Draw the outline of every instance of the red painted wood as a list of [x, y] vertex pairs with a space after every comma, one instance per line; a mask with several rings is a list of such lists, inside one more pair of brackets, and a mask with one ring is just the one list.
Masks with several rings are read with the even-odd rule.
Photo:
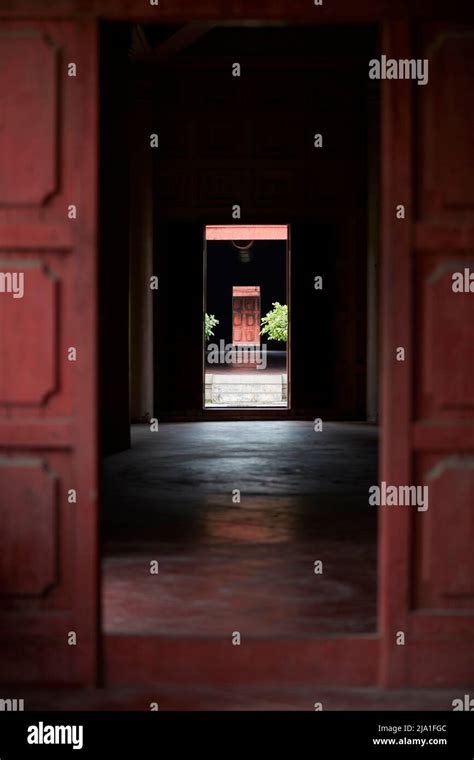
[[471, 688], [474, 669], [474, 650], [472, 631], [467, 636], [465, 630], [460, 636], [454, 632], [446, 633], [441, 637], [427, 634], [414, 639], [407, 650], [407, 669], [406, 686], [413, 688]]
[[212, 639], [122, 636], [110, 635], [105, 638], [104, 669], [106, 685], [141, 685], [157, 683], [187, 686], [192, 685], [255, 685], [268, 683], [316, 686], [368, 686], [376, 684], [379, 641], [376, 636], [339, 637], [282, 641], [243, 639], [239, 646], [232, 646], [230, 633], [228, 640]]
[[[7, 158], [0, 182], [0, 273], [23, 273], [24, 297], [16, 298], [9, 292], [0, 292], [0, 411], [1, 575], [0, 680], [16, 683], [94, 684], [96, 680], [98, 616], [96, 374], [96, 345], [97, 80], [98, 74], [96, 22], [40, 21], [37, 14], [22, 21], [0, 23], [0, 96], [2, 103], [1, 153]], [[68, 77], [67, 62], [75, 62], [78, 76]], [[77, 219], [68, 219], [68, 205], [76, 205]], [[77, 646], [68, 646], [68, 632], [76, 633]], [[68, 361], [68, 348], [76, 348], [77, 361]], [[71, 488], [76, 491], [76, 504], [67, 499]]]
[[[56, 541], [56, 535], [58, 530], [57, 489], [57, 475], [53, 472], [39, 459], [17, 457], [13, 458], [0, 457], [0, 490], [2, 497], [0, 508], [0, 534], [5, 543], [0, 560], [0, 586], [2, 593], [8, 595], [37, 597], [47, 592], [50, 587], [57, 582], [56, 568], [58, 547]], [[21, 536], [21, 552], [18, 546], [18, 536]], [[32, 557], [34, 561], [26, 562], [26, 556]], [[14, 504], [14, 516], [11, 509]]]
[[[382, 413], [383, 425], [380, 479], [395, 485], [428, 485], [429, 509], [421, 513], [414, 508], [380, 509], [380, 576], [379, 593], [381, 641], [380, 680], [385, 686], [446, 687], [471, 683], [474, 677], [474, 569], [471, 550], [474, 539], [474, 399], [471, 380], [474, 357], [474, 308], [471, 294], [454, 294], [451, 285], [452, 273], [472, 264], [472, 227], [474, 216], [474, 201], [467, 168], [474, 159], [474, 144], [472, 140], [474, 57], [474, 30], [443, 25], [418, 25], [419, 50], [412, 46], [413, 30], [411, 23], [387, 23], [382, 44], [384, 54], [396, 58], [422, 57], [430, 60], [430, 86], [425, 88], [401, 81], [383, 84], [383, 229], [382, 322], [383, 328]], [[395, 350], [403, 345], [407, 354], [404, 362], [395, 362]], [[395, 206], [405, 204], [406, 220], [396, 219]], [[403, 631], [406, 644], [397, 646], [396, 635]]]
[[21, 256], [0, 258], [0, 270], [4, 275], [17, 278], [21, 275], [23, 293], [12, 294], [0, 292], [0, 342], [8, 360], [3, 360], [0, 366], [0, 402], [5, 405], [18, 406], [26, 405], [41, 406], [55, 390], [58, 367], [57, 345], [53, 337], [58, 323], [58, 310], [57, 303], [58, 291], [56, 277], [47, 267], [38, 262], [25, 261]]
[[207, 0], [198, 4], [190, 0], [174, 0], [173, 4], [161, 1], [157, 7], [141, 0], [88, 0], [86, 10], [83, 0], [25, 0], [15, 4], [10, 0], [0, 0], [0, 11], [6, 16], [28, 17], [34, 14], [52, 18], [82, 17], [86, 11], [91, 17], [156, 22], [203, 20], [209, 21], [247, 19], [300, 21], [318, 23], [362, 23], [382, 21], [391, 17], [407, 17], [411, 13], [417, 16], [446, 18], [473, 17], [471, 0], [451, 0], [447, 8], [445, 0], [401, 0], [394, 6], [393, 0], [366, 0], [356, 3], [351, 0], [340, 0], [336, 3], [327, 3], [317, 6], [304, 0], [260, 0], [257, 8], [253, 0], [228, 0], [224, 3], [219, 0]]
[[415, 245], [418, 250], [434, 250], [450, 248], [450, 249], [463, 250], [474, 248], [474, 226], [469, 223], [462, 223], [455, 225], [451, 225], [444, 223], [433, 224], [432, 222], [419, 222], [415, 224]]
[[[252, 0], [161, 3], [159, 10], [139, 0], [93, 0], [87, 4], [87, 22], [81, 0], [0, 0], [1, 16], [26, 20], [2, 25], [0, 44], [14, 47], [13, 66], [0, 67], [0, 93], [7, 93], [8, 112], [14, 123], [13, 94], [18, 83], [26, 89], [30, 120], [37, 121], [42, 150], [33, 150], [35, 142], [23, 139], [13, 123], [2, 124], [3, 154], [20, 156], [22, 170], [4, 183], [0, 206], [0, 231], [4, 232], [2, 251], [46, 266], [57, 276], [61, 297], [55, 311], [51, 288], [40, 286], [38, 295], [55, 326], [42, 315], [39, 324], [23, 325], [16, 338], [28, 348], [41, 330], [51, 333], [45, 349], [46, 369], [15, 387], [11, 377], [2, 380], [5, 398], [0, 398], [0, 437], [6, 482], [11, 499], [22, 498], [21, 523], [26, 526], [25, 505], [17, 475], [19, 453], [38, 458], [58, 477], [58, 510], [63, 522], [57, 549], [61, 557], [58, 581], [53, 593], [39, 600], [20, 599], [20, 592], [48, 575], [48, 566], [37, 567], [33, 578], [26, 577], [24, 568], [9, 577], [15, 603], [2, 618], [1, 677], [8, 682], [92, 683], [96, 675], [97, 577], [96, 507], [97, 487], [95, 336], [96, 332], [95, 225], [97, 175], [96, 136], [97, 70], [95, 17], [158, 21], [251, 18], [324, 22], [378, 21], [394, 14], [392, 0], [344, 1], [316, 8], [305, 0], [264, 0], [256, 13]], [[464, 364], [457, 365], [454, 385], [449, 378], [449, 364], [438, 362], [435, 354], [438, 331], [444, 346], [450, 345], [442, 321], [434, 331], [420, 310], [415, 271], [426, 282], [430, 277], [429, 261], [420, 265], [421, 257], [437, 250], [448, 264], [453, 251], [472, 249], [473, 197], [468, 165], [472, 154], [472, 100], [463, 100], [452, 120], [445, 105], [449, 92], [460, 96], [472, 92], [472, 50], [467, 41], [434, 44], [433, 31], [427, 30], [420, 52], [412, 49], [410, 23], [389, 22], [385, 27], [383, 53], [407, 59], [413, 52], [434, 55], [434, 86], [419, 89], [406, 82], [384, 82], [383, 133], [383, 332], [382, 387], [383, 427], [380, 477], [388, 482], [405, 484], [428, 467], [445, 473], [448, 459], [467, 453], [462, 482], [452, 472], [450, 490], [439, 489], [444, 501], [452, 497], [454, 513], [462, 518], [444, 521], [445, 531], [427, 531], [423, 522], [415, 528], [409, 514], [380, 512], [380, 641], [351, 638], [328, 642], [287, 642], [282, 646], [261, 642], [231, 653], [237, 673], [250, 680], [253, 668], [262, 660], [262, 676], [270, 679], [287, 667], [290, 680], [305, 674], [332, 684], [373, 683], [380, 650], [380, 681], [388, 685], [460, 685], [473, 680], [473, 615], [461, 606], [434, 610], [430, 604], [442, 604], [452, 573], [423, 575], [423, 555], [443, 549], [446, 533], [452, 546], [472, 524], [468, 520], [472, 447], [472, 402], [459, 382]], [[223, 646], [217, 657], [215, 642], [165, 642], [125, 637], [120, 641], [106, 642], [107, 675], [112, 679], [142, 681], [162, 675], [184, 680], [211, 670], [212, 678], [222, 679], [231, 644]], [[472, 2], [435, 0], [403, 1], [396, 15], [416, 13], [417, 17], [472, 15]], [[52, 515], [55, 494], [39, 484], [37, 466], [21, 476], [38, 496], [35, 506]], [[75, 82], [68, 81], [63, 69], [57, 92], [49, 76], [59, 47], [61, 61], [76, 60], [82, 76]], [[18, 560], [28, 561], [31, 542], [43, 540], [29, 528], [17, 534]], [[2, 335], [2, 359], [12, 356], [20, 373], [28, 367], [9, 336]], [[77, 200], [82, 215], [70, 238], [65, 229], [64, 208]], [[422, 366], [434, 368], [423, 400], [414, 397], [413, 388], [423, 381]], [[64, 503], [64, 489], [71, 484], [81, 491], [80, 510]], [[80, 360], [74, 370], [64, 362], [64, 349], [73, 343], [78, 348]], [[78, 632], [80, 647], [65, 647], [65, 632], [72, 629]], [[394, 351], [403, 344], [409, 357], [404, 364], [395, 364]], [[399, 202], [406, 204], [407, 221], [395, 220], [394, 209]], [[25, 61], [39, 74], [36, 88], [24, 72]], [[401, 629], [409, 635], [405, 647], [396, 647], [394, 635]], [[448, 317], [456, 316], [456, 303], [443, 295]], [[8, 434], [16, 420], [22, 431], [9, 440]], [[464, 416], [449, 415], [453, 400]], [[15, 502], [2, 506], [10, 520]], [[55, 442], [53, 431], [63, 424], [64, 430]], [[431, 460], [419, 459], [418, 450], [430, 453]], [[423, 355], [423, 364], [412, 361], [416, 351]], [[22, 32], [33, 29], [35, 35], [26, 41]], [[413, 196], [421, 219], [413, 217]], [[449, 26], [435, 31], [449, 36]], [[435, 441], [439, 429], [443, 452]], [[471, 541], [461, 541], [463, 553]], [[206, 657], [199, 670], [199, 653]], [[412, 124], [415, 111], [421, 124]], [[70, 20], [81, 15], [80, 26]]]
[[[0, 49], [0, 69], [8, 70], [14, 87], [5, 88], [2, 92], [2, 115], [10, 129], [0, 132], [0, 149], [3, 159], [0, 180], [0, 195], [3, 203], [14, 206], [42, 204], [57, 188], [58, 155], [54, 125], [57, 121], [58, 97], [56, 78], [59, 48], [37, 28], [33, 33], [17, 30], [12, 37], [3, 37]], [[12, 150], [11, 135], [14, 130], [17, 145], [27, 145], [29, 149], [19, 152]], [[31, 161], [31, 156], [41, 154], [41, 160]]]
[[3, 420], [0, 426], [0, 448], [6, 447], [25, 448], [53, 448], [57, 449], [64, 448], [68, 449], [72, 447], [73, 443], [73, 428], [72, 424], [66, 424], [62, 421], [57, 421], [45, 422], [38, 420], [27, 419], [20, 421]]
[[232, 341], [234, 345], [260, 345], [260, 286], [233, 286], [233, 319], [232, 323], [233, 327], [233, 334]]
[[233, 240], [237, 241], [266, 240], [288, 240], [288, 229], [287, 225], [206, 225], [206, 240]]
[[73, 678], [72, 674], [78, 672], [81, 659], [78, 655], [78, 647], [62, 646], [62, 632], [64, 628], [71, 630], [69, 619], [61, 618], [62, 629], [56, 637], [50, 635], [42, 636], [41, 631], [19, 639], [2, 637], [2, 683], [7, 684], [11, 690], [12, 684], [19, 686], [41, 685], [51, 687], [83, 686], [82, 677]]
[[28, 248], [33, 238], [39, 248], [50, 249], [60, 249], [67, 250], [73, 247], [73, 230], [70, 224], [55, 224], [51, 225], [39, 223], [41, 224], [27, 224], [20, 226], [17, 224], [0, 224], [0, 251], [11, 251]]
[[[411, 83], [385, 80], [382, 84], [382, 243], [383, 247], [381, 289], [382, 304], [381, 323], [382, 334], [381, 399], [382, 435], [380, 452], [379, 479], [394, 485], [411, 483], [410, 435], [412, 343], [411, 328], [412, 321], [411, 298], [411, 222], [396, 219], [396, 206], [404, 203], [408, 221], [412, 213], [411, 136]], [[400, 509], [395, 511], [379, 508], [379, 616], [382, 641], [381, 649], [380, 676], [383, 685], [402, 685], [406, 677], [405, 647], [396, 645], [396, 632], [406, 630], [409, 599], [409, 516], [407, 510]], [[408, 22], [393, 22], [385, 24], [382, 39], [382, 49], [388, 57], [410, 58], [410, 30]], [[396, 347], [405, 347], [406, 362], [396, 362]]]
[[414, 332], [418, 351], [414, 370], [416, 387], [413, 414], [414, 445], [418, 448], [413, 453], [415, 480], [429, 484], [430, 510], [412, 516], [410, 627], [408, 674], [411, 685], [449, 685], [471, 683], [474, 678], [474, 567], [472, 559], [474, 536], [474, 398], [472, 380], [474, 361], [474, 301], [471, 293], [453, 293], [452, 274], [467, 267], [473, 270], [472, 239], [474, 204], [470, 167], [474, 159], [472, 128], [474, 116], [474, 28], [456, 25], [427, 23], [419, 27], [419, 55], [430, 60], [430, 92], [417, 92], [416, 150], [413, 154], [416, 176], [418, 219], [415, 229], [412, 273], [417, 313]]
[[455, 450], [470, 451], [474, 450], [474, 427], [471, 425], [466, 425], [461, 423], [449, 422], [440, 426], [434, 423], [424, 422], [415, 422], [412, 428], [412, 437], [413, 445], [417, 450], [440, 451], [451, 451]]

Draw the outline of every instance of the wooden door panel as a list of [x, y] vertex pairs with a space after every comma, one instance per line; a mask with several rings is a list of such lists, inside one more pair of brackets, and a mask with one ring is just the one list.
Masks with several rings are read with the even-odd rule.
[[429, 487], [429, 507], [426, 513], [417, 515], [414, 521], [416, 568], [414, 609], [419, 610], [469, 610], [474, 608], [474, 553], [472, 549], [474, 540], [474, 456], [461, 451], [438, 454], [429, 453], [418, 457], [416, 470], [418, 482], [426, 482]]
[[418, 161], [421, 169], [418, 185], [419, 208], [421, 219], [436, 218], [439, 223], [442, 219], [464, 218], [469, 219], [474, 212], [474, 186], [472, 180], [472, 167], [474, 163], [474, 132], [472, 118], [474, 111], [474, 29], [468, 27], [433, 24], [424, 24], [420, 31], [421, 43], [420, 56], [429, 60], [429, 84], [418, 89], [419, 114], [418, 133], [420, 138]]
[[[49, 451], [45, 453], [31, 447], [29, 452], [16, 451], [13, 455], [10, 451], [0, 456], [0, 485], [2, 496], [0, 507], [1, 534], [3, 550], [0, 561], [0, 587], [2, 591], [1, 606], [10, 613], [21, 610], [23, 619], [34, 625], [37, 609], [54, 611], [70, 616], [69, 589], [74, 576], [74, 555], [70, 550], [69, 546], [75, 526], [75, 513], [61, 496], [73, 479], [72, 461], [68, 451]], [[2, 620], [2, 630], [8, 631], [8, 615], [6, 620]]]
[[260, 286], [233, 286], [233, 335], [232, 339], [234, 344], [260, 344]]
[[[92, 684], [96, 677], [97, 608], [98, 604], [96, 513], [97, 504], [96, 393], [95, 341], [96, 331], [96, 117], [97, 42], [95, 23], [24, 21], [0, 23], [0, 151], [3, 158], [0, 180], [0, 363], [0, 679], [20, 683]], [[23, 292], [12, 287], [13, 276], [22, 276]], [[76, 65], [76, 76], [67, 76], [70, 62]], [[76, 634], [76, 646], [67, 643], [71, 632]]]
[[[259, 339], [260, 335], [259, 330], [259, 319], [260, 309], [257, 299], [252, 299], [236, 298], [234, 301], [233, 326], [233, 343], [244, 343], [259, 344]], [[239, 300], [243, 303], [235, 305]]]
[[[381, 513], [381, 579], [380, 594], [382, 641], [381, 683], [395, 685], [449, 687], [471, 682], [474, 677], [474, 568], [472, 549], [474, 538], [474, 400], [472, 374], [474, 363], [474, 293], [453, 290], [453, 276], [473, 268], [474, 211], [471, 166], [474, 153], [474, 28], [443, 24], [412, 25], [408, 22], [392, 23], [385, 27], [384, 53], [392, 57], [429, 59], [429, 85], [401, 81], [383, 84], [384, 190], [383, 322], [384, 326], [383, 425], [381, 480], [398, 485], [420, 485], [428, 487], [428, 508], [422, 511], [412, 507]], [[407, 213], [404, 221], [397, 220], [393, 209], [403, 201]], [[403, 345], [407, 356], [404, 362], [395, 361], [395, 350]], [[399, 632], [405, 633], [405, 645], [396, 643]]]
[[[65, 250], [51, 250], [55, 244], [48, 240], [49, 250], [42, 250], [42, 241], [38, 243], [36, 229], [31, 234], [36, 241], [34, 249], [28, 250], [25, 246], [32, 245], [25, 239], [30, 225], [22, 225], [19, 243], [14, 241], [10, 232], [12, 225], [0, 226], [0, 274], [24, 273], [24, 296], [16, 299], [6, 293], [0, 293], [0, 340], [2, 355], [0, 366], [0, 419], [5, 426], [13, 422], [18, 429], [26, 423], [33, 412], [52, 424], [62, 417], [71, 417], [73, 401], [72, 388], [74, 367], [67, 359], [66, 349], [72, 338], [67, 326], [72, 324], [74, 286], [73, 265], [69, 244]], [[10, 435], [2, 436], [6, 428], [0, 428], [0, 444], [10, 441]], [[2, 359], [8, 355], [8, 362]]]
[[[8, 71], [9, 86], [2, 90], [2, 116], [6, 127], [0, 131], [0, 149], [2, 157], [2, 171], [0, 177], [0, 197], [2, 204], [41, 206], [47, 198], [57, 191], [58, 169], [58, 154], [55, 131], [57, 123], [59, 99], [57, 80], [60, 48], [43, 28], [32, 27], [0, 28], [0, 67], [4, 72]], [[20, 145], [25, 146], [23, 151], [17, 151]]]
[[474, 273], [474, 257], [471, 252], [460, 250], [420, 250], [416, 254], [415, 289], [418, 295], [417, 334], [423, 336], [416, 359], [418, 382], [415, 389], [415, 418], [420, 421], [430, 419], [459, 420], [474, 419], [474, 387], [471, 374], [466, 371], [466, 366], [474, 366], [474, 338], [473, 334], [474, 316], [474, 294], [469, 292], [452, 292], [453, 277], [467, 269]]

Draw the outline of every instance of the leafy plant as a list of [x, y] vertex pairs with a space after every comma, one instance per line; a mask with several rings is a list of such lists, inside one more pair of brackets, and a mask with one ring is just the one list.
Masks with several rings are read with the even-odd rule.
[[206, 340], [207, 340], [214, 335], [213, 328], [219, 324], [219, 320], [213, 315], [208, 315], [206, 312], [205, 317], [205, 336]]
[[288, 338], [288, 309], [287, 305], [283, 305], [278, 302], [272, 303], [273, 309], [271, 310], [262, 318], [261, 323], [262, 329], [260, 335], [268, 334], [269, 339], [277, 341], [286, 342]]

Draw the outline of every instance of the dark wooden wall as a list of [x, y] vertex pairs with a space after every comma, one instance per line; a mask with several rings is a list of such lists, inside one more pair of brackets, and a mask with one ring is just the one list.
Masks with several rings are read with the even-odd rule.
[[[368, 93], [367, 61], [376, 44], [376, 31], [365, 28], [214, 29], [155, 74], [153, 86], [155, 129], [160, 141], [155, 156], [156, 269], [162, 276], [156, 307], [156, 414], [182, 416], [201, 414], [202, 353], [191, 341], [201, 341], [203, 231], [205, 224], [233, 223], [232, 206], [241, 205], [241, 223], [287, 223], [291, 224], [292, 341], [292, 412], [297, 416], [320, 415], [336, 418], [365, 419], [367, 203], [367, 115]], [[325, 276], [323, 293], [316, 293], [312, 283], [317, 274]], [[323, 135], [323, 149], [314, 148], [314, 133]], [[240, 63], [241, 77], [232, 77], [232, 64]], [[191, 337], [190, 324], [198, 326]]]
[[130, 68], [126, 53], [130, 38], [130, 25], [126, 24], [103, 25], [101, 33], [100, 80], [100, 153], [99, 278], [99, 317], [100, 347], [99, 351], [101, 428], [102, 448], [107, 453], [128, 448], [130, 444], [129, 344], [129, 177], [128, 114], [130, 79]]

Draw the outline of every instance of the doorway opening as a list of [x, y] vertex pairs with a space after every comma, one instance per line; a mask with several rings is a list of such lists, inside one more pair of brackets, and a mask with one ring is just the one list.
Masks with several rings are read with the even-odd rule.
[[[377, 482], [377, 347], [378, 91], [366, 74], [366, 61], [376, 47], [376, 30], [363, 28], [213, 28], [167, 62], [166, 78], [153, 60], [137, 69], [128, 57], [134, 28], [110, 23], [104, 26], [104, 77], [102, 111], [102, 419], [104, 459], [102, 468], [103, 628], [107, 636], [141, 635], [174, 639], [225, 636], [229, 630], [244, 631], [249, 638], [277, 642], [337, 635], [374, 635], [377, 623], [377, 512], [368, 505], [368, 488]], [[206, 405], [206, 374], [210, 374], [209, 341], [217, 342], [217, 360], [222, 358], [221, 340], [255, 359], [252, 378], [276, 366], [282, 377], [281, 399], [267, 407], [245, 397], [212, 406]], [[288, 341], [270, 341], [261, 323], [276, 303], [288, 307]], [[255, 72], [231, 90], [221, 76], [230, 52]], [[233, 199], [237, 198], [245, 211], [246, 224], [228, 225]], [[174, 31], [149, 25], [142, 32], [157, 45]], [[244, 361], [216, 366], [233, 375], [248, 374]], [[313, 147], [315, 129], [325, 132], [325, 151]], [[236, 97], [249, 118], [235, 127]], [[149, 134], [159, 131], [160, 148], [150, 155]], [[257, 369], [262, 343], [267, 343], [267, 368]], [[205, 343], [206, 314], [219, 323], [208, 322], [213, 333]], [[154, 276], [160, 282], [154, 291], [147, 285]], [[117, 160], [127, 143], [131, 154]]]
[[205, 230], [204, 269], [204, 409], [247, 408], [289, 408], [289, 338], [290, 334], [289, 279], [289, 233], [287, 225], [206, 225]]

